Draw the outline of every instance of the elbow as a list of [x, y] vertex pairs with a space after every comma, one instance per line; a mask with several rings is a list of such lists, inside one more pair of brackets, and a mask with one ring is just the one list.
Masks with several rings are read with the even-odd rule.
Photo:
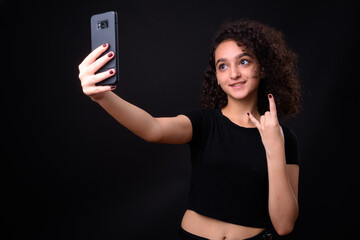
[[141, 138], [147, 142], [152, 143], [159, 143], [161, 142], [161, 138], [155, 135], [153, 135], [149, 134], [149, 135], [140, 136]]
[[290, 234], [293, 230], [294, 228], [294, 224], [290, 224], [291, 223], [287, 224], [283, 224], [280, 226], [274, 226], [275, 229], [278, 235], [283, 236]]
[[162, 136], [157, 128], [153, 127], [150, 127], [145, 130], [144, 130], [138, 132], [134, 132], [135, 134], [136, 135], [141, 138], [147, 142], [152, 143], [157, 143], [161, 142], [162, 138]]
[[278, 215], [272, 217], [274, 218], [271, 218], [272, 223], [275, 230], [279, 236], [282, 236], [290, 234], [293, 230], [298, 217], [299, 211], [298, 212], [298, 207], [296, 204], [296, 207], [292, 213], [284, 214], [285, 213]]
[[161, 143], [163, 142], [163, 138], [162, 135], [155, 131], [149, 131], [146, 133], [141, 135], [140, 137], [147, 142], [152, 143]]

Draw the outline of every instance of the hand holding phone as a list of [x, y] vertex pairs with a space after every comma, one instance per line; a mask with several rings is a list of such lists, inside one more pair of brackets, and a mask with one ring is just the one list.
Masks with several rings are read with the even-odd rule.
[[[118, 20], [117, 13], [113, 11], [103, 13], [94, 15], [91, 18], [91, 42], [92, 50], [94, 50], [101, 45], [108, 44], [109, 46], [106, 52], [103, 53], [103, 55], [111, 54], [111, 53], [115, 55], [110, 61], [98, 70], [98, 72], [105, 72], [111, 69], [115, 69], [118, 73], [119, 60], [118, 53]], [[115, 85], [118, 81], [118, 74], [114, 74], [114, 75], [96, 84], [97, 86], [110, 85]]]
[[79, 78], [81, 82], [82, 89], [85, 95], [89, 96], [93, 101], [97, 101], [102, 99], [106, 92], [116, 89], [116, 85], [109, 85], [99, 86], [99, 82], [100, 83], [112, 77], [116, 74], [115, 68], [105, 71], [99, 73], [95, 73], [115, 57], [114, 53], [112, 51], [108, 52], [109, 44], [104, 44], [99, 46], [88, 55], [82, 62], [78, 67], [79, 69]]
[[116, 12], [106, 12], [108, 13], [98, 14], [91, 17], [91, 39], [92, 51], [82, 62], [78, 67], [79, 69], [79, 79], [80, 79], [83, 92], [94, 101], [101, 100], [107, 92], [115, 89], [118, 81], [118, 37], [117, 16]]

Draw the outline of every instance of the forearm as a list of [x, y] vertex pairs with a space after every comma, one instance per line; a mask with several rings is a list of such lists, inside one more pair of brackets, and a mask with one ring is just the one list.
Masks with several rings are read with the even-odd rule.
[[268, 94], [269, 104], [269, 110], [257, 120], [251, 113], [248, 113], [249, 118], [255, 125], [259, 131], [266, 153], [269, 183], [269, 200], [268, 198], [269, 213], [273, 226], [279, 235], [285, 235], [291, 232], [298, 216], [298, 209], [297, 196], [299, 168], [296, 166], [286, 166], [285, 147], [285, 138], [281, 127], [278, 121], [276, 107], [274, 98], [272, 94]]
[[116, 70], [112, 69], [100, 73], [96, 73], [98, 70], [114, 57], [114, 53], [110, 52], [100, 57], [109, 47], [109, 44], [103, 44], [91, 52], [82, 62], [79, 66], [79, 78], [81, 82], [83, 93], [99, 104], [101, 106], [113, 117], [121, 124], [140, 137], [148, 141], [159, 141], [164, 138], [164, 133], [163, 129], [164, 121], [159, 121], [143, 110], [127, 102], [112, 92], [117, 86], [99, 86], [96, 84], [116, 74]]
[[276, 230], [280, 235], [284, 235], [290, 233], [298, 216], [298, 207], [297, 198], [292, 188], [289, 178], [286, 165], [285, 156], [285, 152], [284, 148], [281, 148], [277, 151], [275, 151], [270, 154], [267, 154], [267, 158], [269, 179], [269, 212], [271, 220]]
[[154, 129], [156, 125], [156, 121], [150, 114], [138, 107], [124, 100], [114, 93], [110, 91], [105, 93], [105, 96], [100, 100], [96, 102], [105, 110], [116, 120], [125, 127], [138, 136], [148, 141], [152, 141], [157, 136], [154, 136]]

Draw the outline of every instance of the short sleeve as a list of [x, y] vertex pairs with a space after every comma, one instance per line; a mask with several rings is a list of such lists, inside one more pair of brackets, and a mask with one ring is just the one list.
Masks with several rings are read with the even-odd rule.
[[285, 147], [286, 163], [289, 164], [296, 164], [301, 165], [299, 153], [299, 145], [297, 137], [294, 132], [290, 129], [286, 127], [282, 126], [284, 135], [285, 143]]
[[182, 113], [190, 119], [192, 126], [193, 134], [192, 139], [190, 142], [190, 144], [198, 143], [201, 139], [204, 134], [205, 130], [206, 117], [205, 110], [193, 110]]

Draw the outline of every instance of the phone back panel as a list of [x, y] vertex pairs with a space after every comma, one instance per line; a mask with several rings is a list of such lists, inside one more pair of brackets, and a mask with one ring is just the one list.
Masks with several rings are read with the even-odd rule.
[[103, 13], [94, 15], [91, 18], [91, 43], [92, 51], [98, 47], [108, 42], [109, 46], [108, 51], [102, 55], [106, 54], [110, 51], [113, 51], [115, 53], [115, 57], [102, 67], [98, 72], [102, 72], [107, 71], [111, 69], [115, 69], [117, 73], [113, 76], [97, 84], [98, 85], [113, 85], [117, 83], [118, 79], [118, 68], [119, 64], [118, 49], [118, 30], [117, 13], [113, 11]]

